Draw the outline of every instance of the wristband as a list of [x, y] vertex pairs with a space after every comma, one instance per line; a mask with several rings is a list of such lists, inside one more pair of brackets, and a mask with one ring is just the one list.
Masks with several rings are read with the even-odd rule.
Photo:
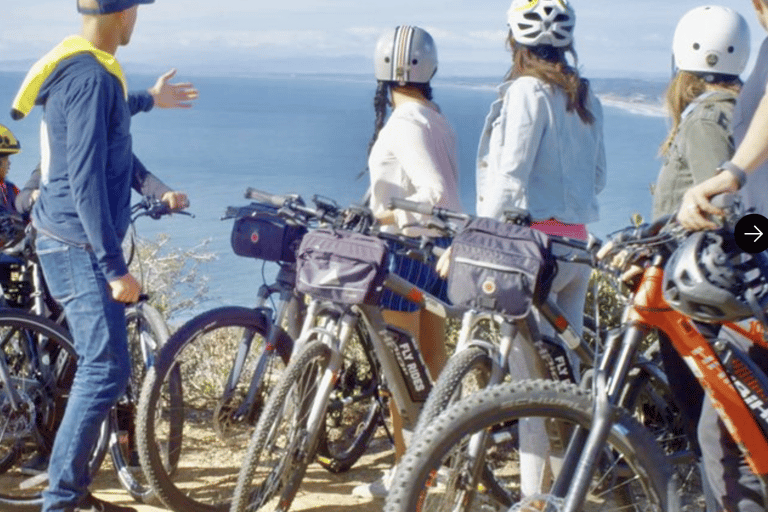
[[737, 180], [738, 185], [738, 189], [741, 189], [744, 185], [747, 179], [747, 175], [745, 171], [730, 161], [724, 161], [717, 169], [718, 174], [723, 171], [727, 171], [731, 173]]

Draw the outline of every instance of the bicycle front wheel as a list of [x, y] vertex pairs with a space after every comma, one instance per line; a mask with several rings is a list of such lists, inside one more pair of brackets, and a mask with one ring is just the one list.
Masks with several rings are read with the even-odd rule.
[[232, 494], [243, 454], [243, 450], [262, 411], [268, 394], [277, 381], [289, 356], [290, 344], [283, 340], [268, 348], [265, 342], [269, 323], [263, 312], [249, 308], [230, 306], [205, 312], [190, 320], [174, 333], [160, 350], [153, 366], [149, 368], [141, 391], [137, 420], [137, 446], [142, 467], [150, 485], [160, 500], [173, 510], [188, 512], [219, 510], [227, 504]]
[[111, 411], [109, 419], [110, 428], [109, 451], [120, 484], [135, 500], [145, 503], [153, 503], [157, 501], [151, 488], [140, 466], [136, 442], [136, 413], [142, 383], [149, 367], [153, 365], [159, 349], [165, 344], [169, 337], [168, 327], [159, 311], [147, 302], [140, 302], [126, 309], [126, 321], [128, 337], [128, 343], [132, 366], [131, 378], [125, 394]]
[[365, 452], [372, 437], [382, 422], [382, 410], [378, 390], [379, 384], [377, 362], [372, 356], [373, 350], [368, 332], [362, 321], [358, 321], [350, 339], [346, 342], [341, 369], [329, 401], [325, 422], [325, 427], [321, 434], [317, 451], [317, 460], [324, 467], [335, 474], [349, 470]]
[[231, 511], [261, 511], [288, 510], [310, 463], [314, 459], [321, 424], [313, 430], [308, 424], [309, 414], [315, 401], [327, 401], [328, 397], [317, 396], [318, 386], [330, 360], [332, 350], [320, 341], [308, 342], [292, 360], [270, 398], [249, 445], [235, 489]]
[[[577, 426], [589, 429], [593, 422], [591, 396], [574, 385], [550, 381], [518, 381], [488, 388], [459, 402], [436, 418], [422, 436], [409, 450], [400, 464], [385, 506], [385, 512], [435, 511], [440, 510], [467, 511], [543, 509], [545, 504], [562, 505], [562, 499], [549, 494], [551, 485], [558, 473], [569, 435]], [[659, 511], [673, 509], [676, 487], [667, 461], [652, 437], [638, 423], [622, 412], [611, 430], [599, 461], [586, 501], [578, 510], [646, 510]], [[530, 420], [543, 422], [546, 427], [548, 446], [546, 453], [533, 453], [523, 447], [525, 423]], [[476, 433], [483, 442], [481, 446], [472, 446], [477, 457], [471, 458], [470, 441]], [[531, 489], [529, 478], [534, 474], [538, 489]], [[502, 496], [488, 489], [504, 489]]]
[[[8, 382], [0, 376], [0, 510], [39, 510], [42, 504], [41, 492], [48, 486], [44, 474], [32, 477], [27, 471], [35, 460], [34, 466], [43, 463], [43, 471], [52, 446], [56, 431], [62, 418], [76, 369], [76, 354], [68, 333], [64, 329], [45, 318], [20, 311], [3, 310], [0, 317], [0, 363], [7, 372]], [[91, 470], [94, 474], [102, 459], [91, 461]], [[15, 391], [16, 398], [12, 399], [11, 390]]]

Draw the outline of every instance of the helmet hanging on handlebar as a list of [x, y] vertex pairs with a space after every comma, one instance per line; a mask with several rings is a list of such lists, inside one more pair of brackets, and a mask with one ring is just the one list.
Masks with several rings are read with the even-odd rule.
[[715, 231], [691, 233], [674, 252], [665, 266], [663, 289], [664, 298], [671, 307], [695, 320], [706, 322], [737, 321], [755, 316], [762, 319], [768, 300], [768, 261], [763, 253], [754, 254], [746, 253], [737, 246], [732, 232], [722, 229]]

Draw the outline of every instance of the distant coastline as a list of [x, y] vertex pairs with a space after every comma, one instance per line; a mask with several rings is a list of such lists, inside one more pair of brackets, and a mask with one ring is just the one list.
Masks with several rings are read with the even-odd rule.
[[644, 97], [625, 97], [615, 94], [610, 93], [606, 94], [597, 94], [603, 106], [618, 108], [629, 112], [635, 114], [654, 117], [667, 117], [667, 112], [662, 102]]
[[[666, 113], [663, 103], [663, 95], [667, 83], [657, 80], [650, 80], [619, 77], [617, 78], [598, 78], [590, 79], [590, 84], [604, 106], [618, 108], [634, 114], [655, 117], [665, 117]], [[304, 80], [339, 80], [347, 82], [371, 82], [369, 74], [322, 73], [236, 73], [231, 79], [270, 78], [283, 79], [287, 77]], [[467, 76], [469, 77], [439, 77], [434, 80], [438, 87], [458, 87], [492, 91], [496, 89], [498, 82], [496, 77]], [[24, 67], [20, 61], [4, 61], [3, 64], [11, 64], [0, 71], [0, 75], [13, 76], [20, 80], [24, 74]], [[127, 69], [129, 75], [155, 77], [160, 71], [154, 73], [147, 68]], [[225, 78], [215, 73], [199, 75], [208, 78]]]

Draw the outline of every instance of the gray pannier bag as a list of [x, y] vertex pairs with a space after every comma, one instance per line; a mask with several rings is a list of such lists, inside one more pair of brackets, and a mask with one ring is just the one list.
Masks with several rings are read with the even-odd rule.
[[550, 241], [546, 234], [526, 226], [501, 222], [488, 218], [476, 218], [471, 221], [454, 238], [451, 247], [447, 294], [453, 305], [497, 311], [515, 318], [522, 318], [528, 314], [533, 304], [540, 304], [546, 299], [557, 270], [556, 261], [551, 252]]
[[379, 238], [345, 230], [317, 229], [308, 232], [303, 238], [297, 252], [297, 265], [296, 290], [316, 298], [347, 304], [377, 304], [381, 293], [381, 286], [388, 271], [388, 250], [385, 242]]

